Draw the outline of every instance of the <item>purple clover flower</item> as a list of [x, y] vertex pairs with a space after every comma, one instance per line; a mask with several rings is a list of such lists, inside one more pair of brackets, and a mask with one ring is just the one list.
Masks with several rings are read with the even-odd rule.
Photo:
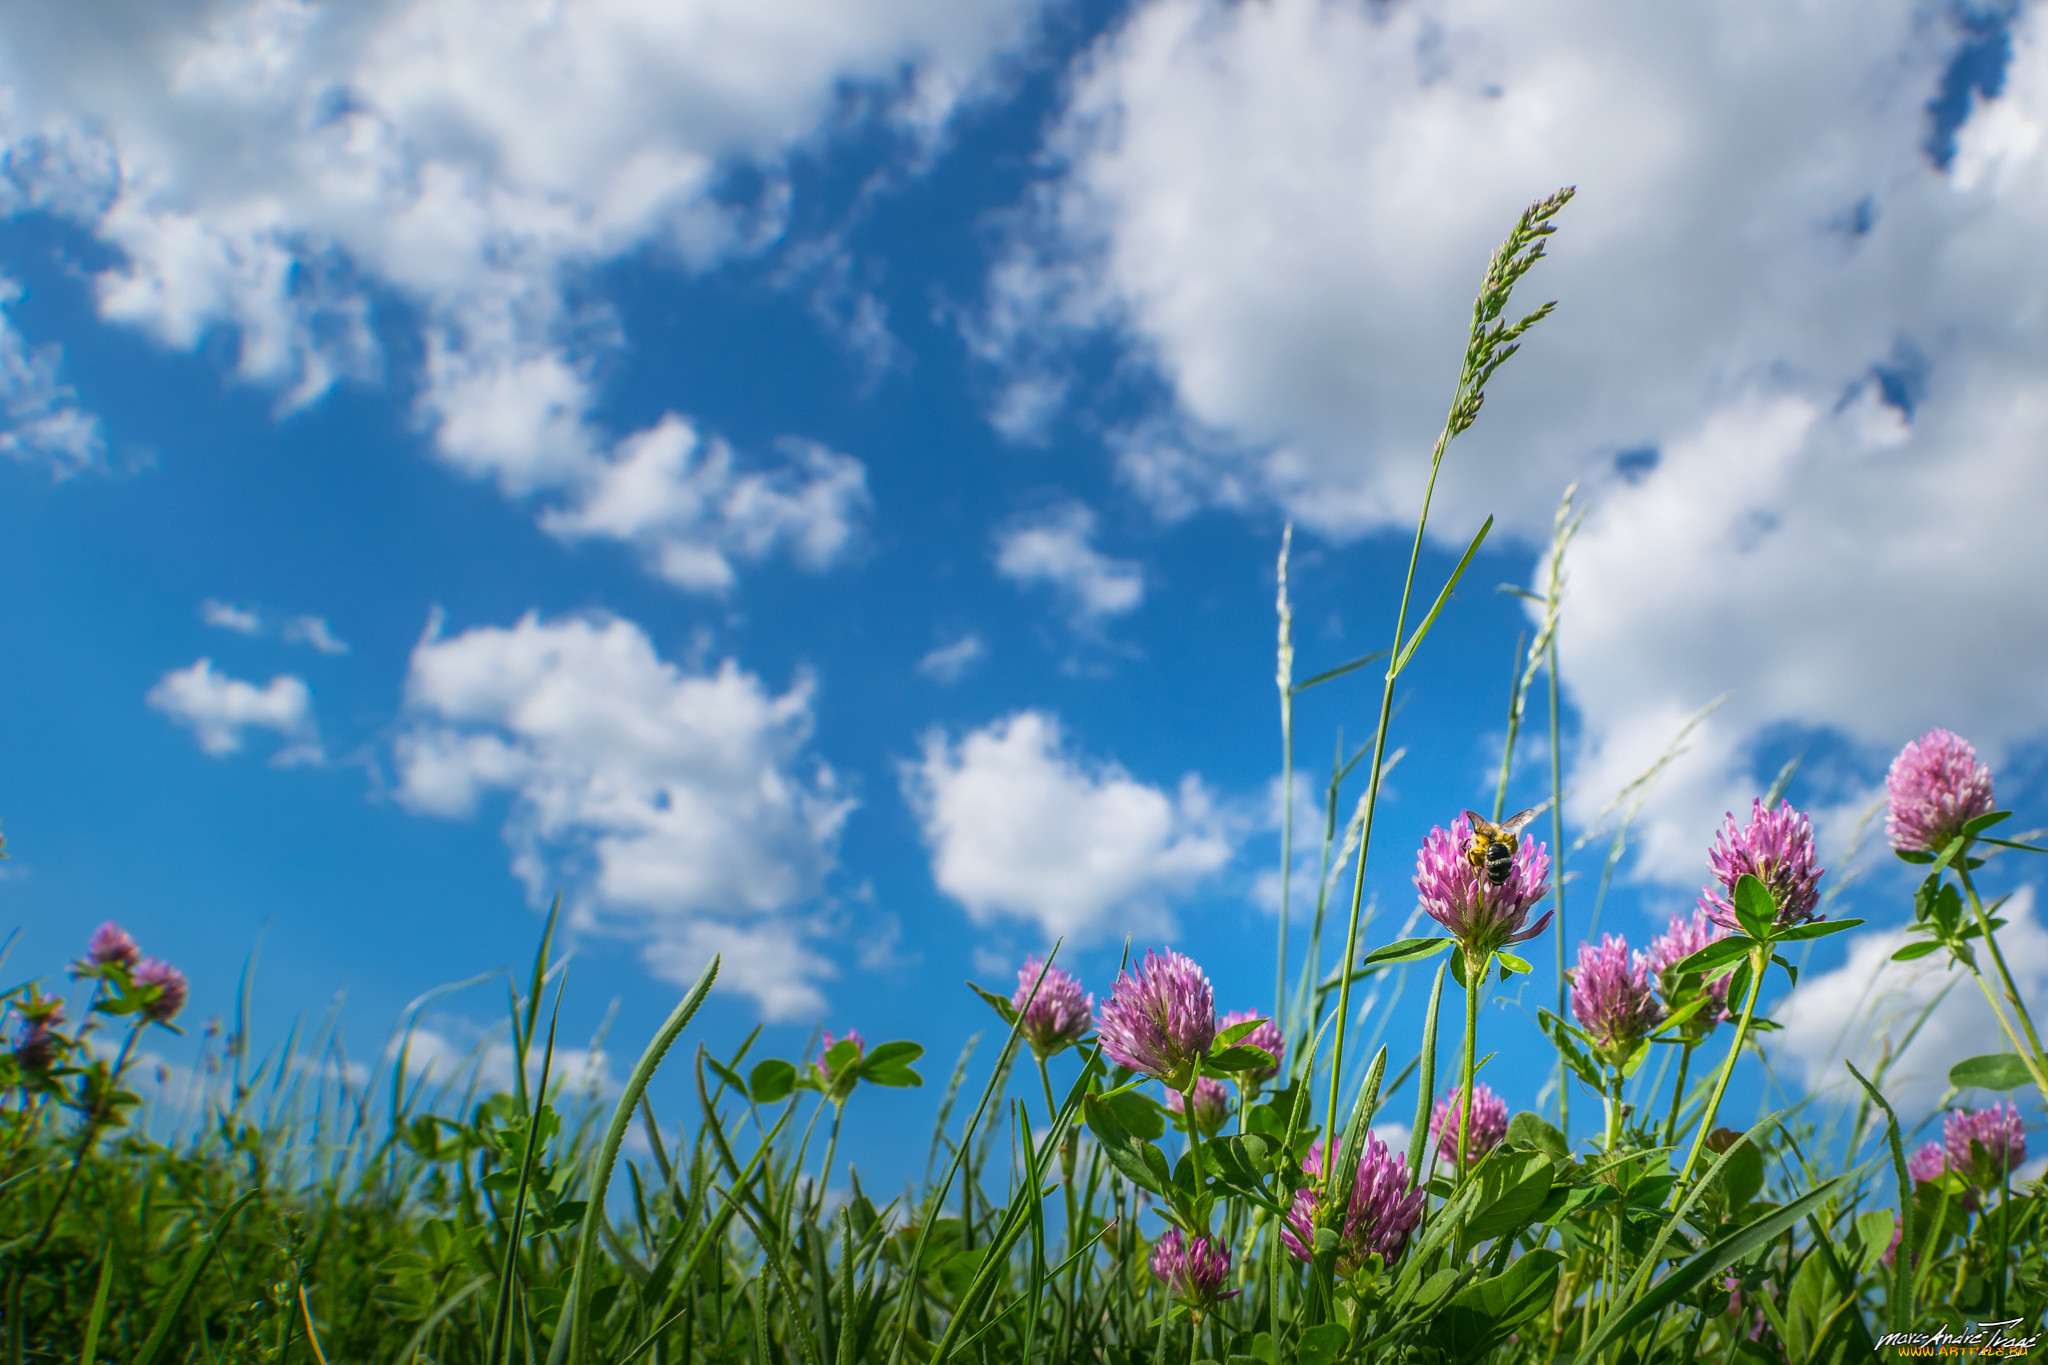
[[[1665, 983], [1664, 974], [1682, 960], [1729, 935], [1729, 931], [1713, 921], [1703, 909], [1695, 909], [1690, 916], [1673, 916], [1665, 933], [1653, 940], [1648, 951], [1648, 959], [1668, 1008], [1670, 984]], [[1702, 989], [1714, 1002], [1703, 1006], [1687, 1023], [1707, 1030], [1732, 1017], [1726, 1006], [1730, 978], [1724, 975], [1720, 979], [1706, 982]]]
[[[1407, 1167], [1375, 1133], [1368, 1136], [1354, 1178], [1340, 1236], [1338, 1272], [1347, 1276], [1363, 1264], [1367, 1254], [1377, 1253], [1390, 1265], [1402, 1255], [1408, 1238], [1420, 1220], [1425, 1197], [1422, 1189], [1409, 1189]], [[1296, 1259], [1306, 1262], [1314, 1259], [1316, 1191], [1310, 1188], [1297, 1191], [1280, 1232], [1281, 1242]], [[1314, 1177], [1323, 1174], [1323, 1149], [1320, 1143], [1313, 1145], [1302, 1168]]]
[[1148, 951], [1137, 973], [1120, 972], [1109, 1000], [1100, 1010], [1096, 1025], [1102, 1049], [1119, 1064], [1163, 1082], [1171, 1089], [1182, 1089], [1211, 1044], [1218, 1029], [1213, 990], [1204, 973], [1190, 958], [1169, 949], [1163, 953]]
[[1602, 1050], [1617, 1056], [1627, 1052], [1660, 1022], [1664, 1013], [1650, 982], [1651, 959], [1642, 953], [1631, 955], [1625, 938], [1604, 934], [1599, 946], [1583, 941], [1579, 949], [1577, 970], [1572, 974], [1571, 1009], [1578, 1023]]
[[88, 944], [88, 959], [95, 966], [121, 965], [133, 969], [140, 957], [140, 950], [134, 939], [114, 921], [108, 921], [101, 924], [93, 933]]
[[60, 1037], [55, 1030], [64, 1020], [62, 1001], [51, 1001], [28, 1018], [16, 1042], [15, 1057], [24, 1069], [32, 1071], [46, 1071], [54, 1060]]
[[[1195, 1083], [1193, 1098], [1194, 1121], [1202, 1136], [1209, 1137], [1220, 1131], [1229, 1117], [1231, 1102], [1228, 1093], [1220, 1082], [1210, 1077], [1200, 1077]], [[1187, 1106], [1186, 1096], [1179, 1090], [1168, 1090], [1167, 1109], [1175, 1115], [1183, 1115]]]
[[1256, 1019], [1260, 1020], [1260, 1025], [1238, 1040], [1240, 1044], [1259, 1048], [1275, 1058], [1276, 1066], [1238, 1073], [1239, 1080], [1254, 1086], [1263, 1084], [1278, 1075], [1286, 1050], [1285, 1040], [1276, 1024], [1260, 1012], [1241, 1010], [1226, 1013], [1219, 1021], [1219, 1032], [1241, 1023]]
[[1947, 1171], [1947, 1152], [1942, 1143], [1931, 1141], [1925, 1144], [1908, 1158], [1907, 1166], [1909, 1178], [1915, 1182], [1929, 1182], [1937, 1179]]
[[1091, 1025], [1095, 998], [1083, 992], [1080, 981], [1059, 966], [1045, 966], [1042, 959], [1033, 956], [1018, 969], [1018, 984], [1010, 1002], [1022, 1017], [1021, 1032], [1039, 1058], [1048, 1058], [1083, 1039]]
[[1967, 821], [1995, 810], [1992, 775], [1966, 740], [1939, 727], [1905, 746], [1891, 764], [1886, 780], [1888, 798], [1887, 837], [1895, 849], [1908, 852], [1937, 853], [1960, 834]]
[[[1476, 1159], [1497, 1145], [1505, 1136], [1509, 1119], [1508, 1109], [1504, 1101], [1484, 1083], [1478, 1083], [1474, 1089], [1471, 1108], [1473, 1128], [1467, 1151], [1468, 1159]], [[1462, 1088], [1455, 1088], [1443, 1097], [1434, 1108], [1430, 1125], [1431, 1134], [1437, 1140], [1439, 1154], [1443, 1159], [1455, 1161], [1457, 1157], [1459, 1130], [1462, 1114]]]
[[1231, 1269], [1231, 1255], [1221, 1240], [1202, 1235], [1187, 1238], [1178, 1226], [1170, 1227], [1155, 1244], [1150, 1260], [1150, 1269], [1177, 1299], [1203, 1309], [1222, 1299], [1233, 1297], [1237, 1291], [1221, 1292]]
[[132, 979], [138, 988], [159, 987], [159, 992], [153, 1000], [142, 1006], [141, 1013], [150, 1022], [166, 1024], [180, 1013], [186, 1002], [189, 988], [187, 978], [172, 965], [160, 959], [147, 958], [133, 968]]
[[1473, 866], [1467, 855], [1472, 830], [1462, 813], [1447, 831], [1434, 826], [1419, 851], [1414, 881], [1423, 909], [1458, 941], [1470, 962], [1480, 954], [1533, 938], [1545, 928], [1554, 913], [1547, 910], [1532, 926], [1525, 927], [1529, 912], [1548, 891], [1549, 859], [1544, 844], [1524, 838], [1519, 843], [1509, 877], [1501, 886], [1492, 886], [1484, 869]]
[[1776, 925], [1788, 928], [1820, 918], [1817, 910], [1821, 869], [1818, 864], [1810, 820], [1783, 801], [1777, 811], [1767, 811], [1756, 798], [1748, 824], [1739, 830], [1730, 812], [1709, 853], [1709, 865], [1720, 886], [1704, 888], [1699, 904], [1713, 921], [1731, 931], [1741, 928], [1731, 900], [1737, 882], [1743, 874], [1755, 875], [1767, 887], [1777, 908]]
[[1997, 1188], [2007, 1173], [2018, 1168], [2026, 1160], [2026, 1144], [2023, 1120], [2015, 1107], [2008, 1103], [1981, 1110], [1952, 1112], [1945, 1121], [1943, 1135], [1948, 1167], [1982, 1189]]

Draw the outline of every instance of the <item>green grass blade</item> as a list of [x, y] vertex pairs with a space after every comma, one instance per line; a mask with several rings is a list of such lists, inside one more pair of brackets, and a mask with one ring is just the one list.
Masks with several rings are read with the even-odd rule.
[[260, 1190], [250, 1190], [241, 1195], [219, 1218], [206, 1238], [188, 1253], [180, 1275], [135, 1360], [133, 1365], [152, 1365], [182, 1310], [193, 1287], [210, 1262], [221, 1236], [240, 1211], [260, 1196]]
[[1394, 675], [1402, 673], [1443, 608], [1489, 532], [1493, 523], [1493, 517], [1489, 515], [1469, 545], [1463, 556], [1423, 619], [1402, 647], [1390, 671]]
[[[516, 1257], [523, 1233], [525, 1208], [541, 1124], [541, 1113], [545, 1107], [560, 1010], [567, 979], [566, 971], [557, 985], [557, 994], [543, 1056], [537, 1103], [525, 1103], [527, 1130], [507, 1243], [499, 1274], [499, 1290], [494, 1308], [486, 1360], [489, 1365], [500, 1365], [509, 1350], [509, 1335]], [[524, 1052], [521, 1048], [520, 1059], [523, 1068]]]
[[610, 1175], [640, 1099], [665, 1054], [701, 1006], [717, 976], [721, 960], [716, 955], [640, 1057], [617, 1104], [594, 1165], [568, 1293], [549, 1354], [549, 1365], [562, 1365], [573, 1357], [581, 1361], [587, 1354], [588, 1331], [587, 1306], [599, 1248], [598, 1225], [604, 1217], [604, 1203]]
[[482, 1290], [489, 1280], [479, 1276], [436, 1306], [435, 1310], [426, 1318], [394, 1360], [400, 1365], [410, 1365], [437, 1329], [472, 1297]]
[[98, 1340], [106, 1314], [113, 1269], [113, 1251], [110, 1243], [103, 1255], [92, 1308], [87, 1322], [79, 1359], [81, 1365], [95, 1365]]
[[1383, 648], [1361, 656], [1339, 666], [1326, 670], [1300, 682], [1292, 684], [1289, 689], [1290, 693], [1297, 694], [1313, 687], [1346, 675], [1391, 653], [1389, 649]]
[[1411, 1189], [1419, 1184], [1428, 1147], [1430, 1118], [1435, 1099], [1436, 1047], [1439, 1014], [1444, 985], [1450, 963], [1448, 958], [1439, 965], [1425, 1018], [1424, 1033], [1419, 1059], [1421, 1065], [1416, 1115], [1411, 1132], [1409, 1159]]
[[1844, 1060], [1847, 1067], [1886, 1116], [1889, 1144], [1899, 1195], [1900, 1252], [1895, 1256], [1893, 1285], [1888, 1295], [1888, 1314], [1893, 1332], [1912, 1330], [1912, 1307], [1914, 1300], [1912, 1263], [1915, 1251], [1912, 1222], [1914, 1184], [1908, 1170], [1896, 1114], [1874, 1084], [1851, 1063]]
[[1798, 1199], [1757, 1219], [1723, 1240], [1703, 1249], [1643, 1294], [1603, 1320], [1574, 1360], [1574, 1365], [1594, 1365], [1614, 1339], [1652, 1317], [1714, 1275], [1774, 1240], [1853, 1181], [1855, 1172], [1833, 1178]]

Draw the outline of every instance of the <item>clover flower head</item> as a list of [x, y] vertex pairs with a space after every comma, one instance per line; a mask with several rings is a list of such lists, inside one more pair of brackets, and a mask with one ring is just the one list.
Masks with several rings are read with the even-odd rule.
[[1585, 941], [1581, 944], [1570, 993], [1571, 1009], [1579, 1025], [1601, 1048], [1611, 1053], [1623, 1052], [1642, 1039], [1662, 1020], [1664, 1012], [1650, 983], [1650, 957], [1640, 953], [1631, 955], [1625, 938], [1609, 934], [1597, 945]]
[[1905, 746], [1891, 764], [1886, 780], [1888, 802], [1886, 834], [1893, 847], [1901, 851], [1937, 853], [1957, 836], [1969, 820], [1995, 810], [1992, 775], [1966, 740], [1939, 727]]
[[121, 965], [133, 969], [140, 957], [140, 950], [134, 939], [114, 921], [106, 921], [93, 932], [88, 944], [88, 959], [94, 966]]
[[[1471, 1106], [1472, 1131], [1467, 1150], [1468, 1158], [1475, 1159], [1495, 1147], [1505, 1136], [1509, 1119], [1507, 1104], [1483, 1082], [1474, 1087]], [[1439, 1100], [1433, 1111], [1430, 1128], [1442, 1159], [1456, 1161], [1463, 1094], [1462, 1088], [1455, 1088]]]
[[1756, 798], [1748, 824], [1739, 828], [1730, 812], [1709, 853], [1709, 865], [1719, 885], [1704, 889], [1699, 904], [1716, 923], [1731, 931], [1741, 928], [1732, 901], [1735, 886], [1743, 874], [1754, 875], [1766, 885], [1777, 908], [1776, 924], [1787, 928], [1818, 919], [1819, 881], [1824, 871], [1818, 864], [1810, 819], [1783, 801], [1776, 811], [1770, 811]]
[[1953, 1111], [1944, 1122], [1943, 1138], [1949, 1168], [1962, 1175], [1980, 1189], [1996, 1188], [2007, 1173], [2018, 1168], [2026, 1160], [2026, 1144], [2023, 1120], [2016, 1108], [2009, 1103], [1975, 1111]]
[[1048, 1058], [1081, 1040], [1090, 1029], [1095, 1002], [1074, 976], [1058, 966], [1047, 966], [1036, 956], [1027, 959], [1018, 970], [1018, 984], [1010, 1002], [1022, 1017], [1021, 1032], [1039, 1058]]
[[1909, 1178], [1917, 1183], [1936, 1180], [1947, 1171], [1947, 1150], [1941, 1142], [1929, 1141], [1909, 1157], [1907, 1164]]
[[1258, 1011], [1240, 1010], [1225, 1013], [1219, 1021], [1218, 1032], [1254, 1019], [1260, 1020], [1260, 1025], [1238, 1040], [1240, 1044], [1259, 1048], [1275, 1058], [1276, 1066], [1238, 1073], [1240, 1080], [1253, 1085], [1263, 1084], [1278, 1075], [1286, 1050], [1285, 1040], [1277, 1024]]
[[159, 987], [159, 992], [141, 1011], [145, 1018], [154, 1023], [167, 1023], [180, 1013], [186, 1002], [189, 988], [186, 976], [162, 959], [147, 958], [133, 968], [132, 979], [137, 987]]
[[[1665, 933], [1653, 939], [1647, 954], [1660, 994], [1665, 992], [1664, 974], [1679, 962], [1728, 935], [1729, 931], [1712, 920], [1704, 908], [1698, 908], [1689, 916], [1673, 916]], [[1704, 990], [1713, 1000], [1692, 1017], [1692, 1022], [1708, 1029], [1732, 1017], [1725, 1006], [1731, 978], [1724, 976], [1704, 984]]]
[[1448, 830], [1434, 826], [1419, 851], [1414, 881], [1422, 908], [1451, 934], [1470, 957], [1533, 938], [1547, 926], [1553, 912], [1546, 911], [1532, 926], [1527, 924], [1529, 913], [1548, 891], [1549, 858], [1544, 844], [1529, 838], [1520, 839], [1507, 881], [1494, 887], [1483, 868], [1473, 866], [1467, 855], [1471, 837], [1470, 824], [1462, 813]]
[[1183, 1087], [1214, 1039], [1218, 1027], [1212, 988], [1199, 966], [1187, 957], [1170, 949], [1162, 953], [1148, 951], [1137, 973], [1120, 972], [1109, 1000], [1099, 1011], [1096, 1027], [1103, 1050], [1118, 1063], [1163, 1082], [1174, 1090]]
[[[1375, 1133], [1368, 1136], [1354, 1176], [1340, 1236], [1339, 1273], [1348, 1275], [1362, 1264], [1368, 1254], [1377, 1253], [1390, 1265], [1402, 1255], [1410, 1235], [1419, 1222], [1426, 1195], [1420, 1188], [1410, 1190], [1407, 1167]], [[1316, 1190], [1298, 1190], [1279, 1234], [1284, 1247], [1299, 1261], [1312, 1261], [1315, 1236]], [[1313, 1176], [1322, 1174], [1324, 1152], [1320, 1143], [1312, 1147], [1302, 1169]]]
[[1235, 1294], [1221, 1292], [1231, 1269], [1231, 1256], [1223, 1241], [1205, 1235], [1185, 1236], [1180, 1227], [1170, 1227], [1155, 1244], [1150, 1260], [1150, 1269], [1176, 1298], [1193, 1305], [1206, 1307]]
[[47, 1070], [54, 1060], [59, 1037], [47, 1019], [35, 1019], [28, 1022], [19, 1035], [13, 1053], [23, 1070], [39, 1072]]
[[[1205, 1076], [1196, 1079], [1193, 1096], [1193, 1112], [1196, 1125], [1203, 1137], [1211, 1136], [1220, 1131], [1229, 1117], [1231, 1102], [1229, 1094], [1220, 1081]], [[1182, 1115], [1186, 1112], [1188, 1101], [1183, 1091], [1169, 1090], [1167, 1094], [1167, 1108], [1173, 1115]]]

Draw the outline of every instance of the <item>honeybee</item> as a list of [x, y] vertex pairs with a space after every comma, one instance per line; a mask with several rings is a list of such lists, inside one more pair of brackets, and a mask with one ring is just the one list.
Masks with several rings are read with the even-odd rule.
[[1465, 855], [1473, 867], [1484, 869], [1491, 886], [1501, 886], [1509, 879], [1518, 845], [1518, 834], [1535, 818], [1540, 808], [1531, 808], [1522, 811], [1498, 825], [1493, 824], [1469, 809], [1464, 811], [1473, 832]]

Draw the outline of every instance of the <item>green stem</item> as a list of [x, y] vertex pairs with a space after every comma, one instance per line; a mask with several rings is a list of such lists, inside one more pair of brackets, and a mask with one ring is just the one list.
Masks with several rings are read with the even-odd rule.
[[[1560, 1019], [1567, 1017], [1565, 876], [1564, 862], [1566, 850], [1563, 839], [1559, 704], [1556, 633], [1553, 628], [1548, 649], [1549, 750], [1551, 771], [1553, 839], [1552, 852], [1552, 878], [1555, 920], [1552, 931], [1556, 942], [1558, 1003], [1557, 1014]], [[1558, 1079], [1560, 1106], [1560, 1130], [1569, 1142], [1569, 1104], [1570, 1082], [1560, 1053]]]
[[1480, 964], [1475, 974], [1470, 956], [1465, 957], [1467, 1002], [1465, 1035], [1463, 1044], [1461, 1113], [1458, 1140], [1457, 1172], [1461, 1182], [1467, 1171], [1469, 1139], [1475, 1079], [1476, 1035], [1479, 1002], [1477, 994], [1491, 964], [1491, 952], [1482, 955]]
[[1696, 1044], [1690, 1041], [1683, 1043], [1680, 1063], [1672, 1096], [1669, 1114], [1663, 1138], [1663, 1145], [1669, 1147], [1674, 1144], [1677, 1124], [1680, 1114], [1689, 1068], [1690, 1057]]
[[[2025, 1031], [2029, 1048], [2025, 1049], [2030, 1070], [2044, 1097], [2048, 1099], [2048, 1075], [2044, 1075], [2041, 1060], [2044, 1054], [2042, 1044], [2030, 1015], [2009, 971], [1988, 916], [1971, 879], [1958, 858], [1956, 868], [1958, 878], [1964, 888], [1975, 919], [1996, 967], [2006, 998]], [[2006, 1030], [2012, 1035], [2009, 1023]]]
[[1698, 1161], [1747, 1036], [1754, 1016], [1755, 1005], [1764, 985], [1764, 971], [1769, 963], [1769, 944], [1758, 944], [1750, 953], [1751, 978], [1734, 1042], [1721, 1069], [1707, 1107], [1700, 1120], [1686, 1163], [1682, 1169], [1674, 1193], [1684, 1189]]
[[1292, 528], [1290, 522], [1285, 531], [1277, 569], [1278, 584], [1276, 608], [1279, 619], [1276, 680], [1279, 693], [1283, 757], [1281, 878], [1276, 978], [1275, 1028], [1286, 1029], [1285, 1011], [1291, 880], [1294, 757], [1293, 746], [1291, 611], [1287, 600], [1287, 562]]

